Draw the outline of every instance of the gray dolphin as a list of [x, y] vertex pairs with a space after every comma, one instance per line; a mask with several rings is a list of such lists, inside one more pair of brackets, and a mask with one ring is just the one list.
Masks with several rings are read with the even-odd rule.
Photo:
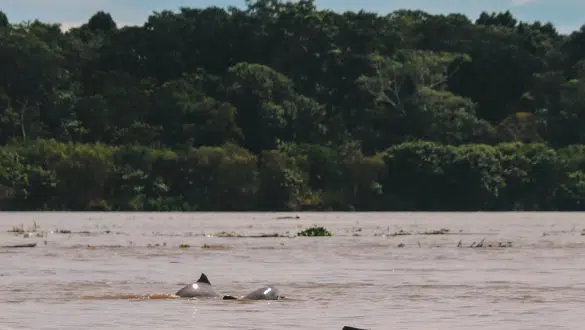
[[206, 297], [204, 298], [216, 297], [220, 296], [218, 292], [213, 288], [209, 280], [206, 275], [202, 273], [199, 279], [195, 283], [189, 284], [184, 287], [174, 294], [180, 297], [187, 298], [197, 297], [200, 298]]
[[239, 298], [233, 296], [227, 295], [222, 298], [225, 300], [278, 300], [284, 298], [283, 296], [280, 296], [279, 290], [273, 286], [265, 286], [249, 293], [243, 297]]

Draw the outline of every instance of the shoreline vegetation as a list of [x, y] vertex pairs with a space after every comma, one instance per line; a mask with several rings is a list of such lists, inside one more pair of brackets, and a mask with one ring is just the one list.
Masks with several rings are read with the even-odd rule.
[[284, 2], [265, 0], [246, 2], [246, 8], [191, 8], [153, 13], [142, 26], [118, 27], [108, 13], [98, 12], [83, 25], [63, 32], [58, 25], [38, 21], [14, 24], [0, 11], [0, 211], [485, 211], [585, 211], [585, 28], [562, 36], [551, 23], [517, 21], [509, 12], [483, 13], [474, 21], [460, 14], [433, 15], [420, 11], [403, 10], [384, 15], [362, 11], [340, 13], [317, 9], [312, 1]]

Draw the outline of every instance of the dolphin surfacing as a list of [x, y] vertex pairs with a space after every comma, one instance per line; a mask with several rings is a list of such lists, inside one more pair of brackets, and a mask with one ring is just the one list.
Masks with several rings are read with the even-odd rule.
[[200, 298], [205, 298], [218, 297], [219, 293], [214, 289], [206, 275], [202, 273], [199, 279], [195, 282], [187, 285], [175, 293], [175, 295], [185, 298], [191, 298], [195, 297]]
[[265, 286], [249, 293], [241, 298], [237, 298], [233, 296], [227, 295], [223, 297], [223, 300], [278, 300], [284, 298], [280, 294], [278, 289], [273, 286]]

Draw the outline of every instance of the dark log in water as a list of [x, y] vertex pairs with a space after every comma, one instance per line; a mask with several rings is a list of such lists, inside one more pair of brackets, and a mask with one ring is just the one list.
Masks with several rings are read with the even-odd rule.
[[36, 247], [37, 243], [30, 243], [28, 244], [24, 244], [10, 245], [0, 246], [0, 247], [5, 248], [31, 248]]

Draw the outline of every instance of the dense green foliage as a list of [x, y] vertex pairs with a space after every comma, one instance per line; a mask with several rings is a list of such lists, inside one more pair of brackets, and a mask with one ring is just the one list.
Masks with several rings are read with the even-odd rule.
[[321, 237], [326, 236], [332, 236], [331, 232], [330, 232], [325, 228], [321, 226], [317, 226], [315, 225], [311, 227], [303, 230], [297, 233], [298, 236], [317, 236]]
[[119, 28], [108, 13], [98, 12], [83, 25], [63, 33], [59, 26], [37, 22], [11, 24], [0, 11], [0, 208], [7, 210], [463, 210], [585, 210], [585, 27], [569, 35], [560, 35], [551, 24], [518, 22], [510, 13], [483, 13], [474, 23], [462, 15], [432, 15], [418, 11], [399, 11], [386, 15], [364, 12], [339, 13], [316, 9], [312, 1], [285, 2], [262, 0], [249, 2], [244, 9], [205, 8], [153, 13], [144, 25]]

